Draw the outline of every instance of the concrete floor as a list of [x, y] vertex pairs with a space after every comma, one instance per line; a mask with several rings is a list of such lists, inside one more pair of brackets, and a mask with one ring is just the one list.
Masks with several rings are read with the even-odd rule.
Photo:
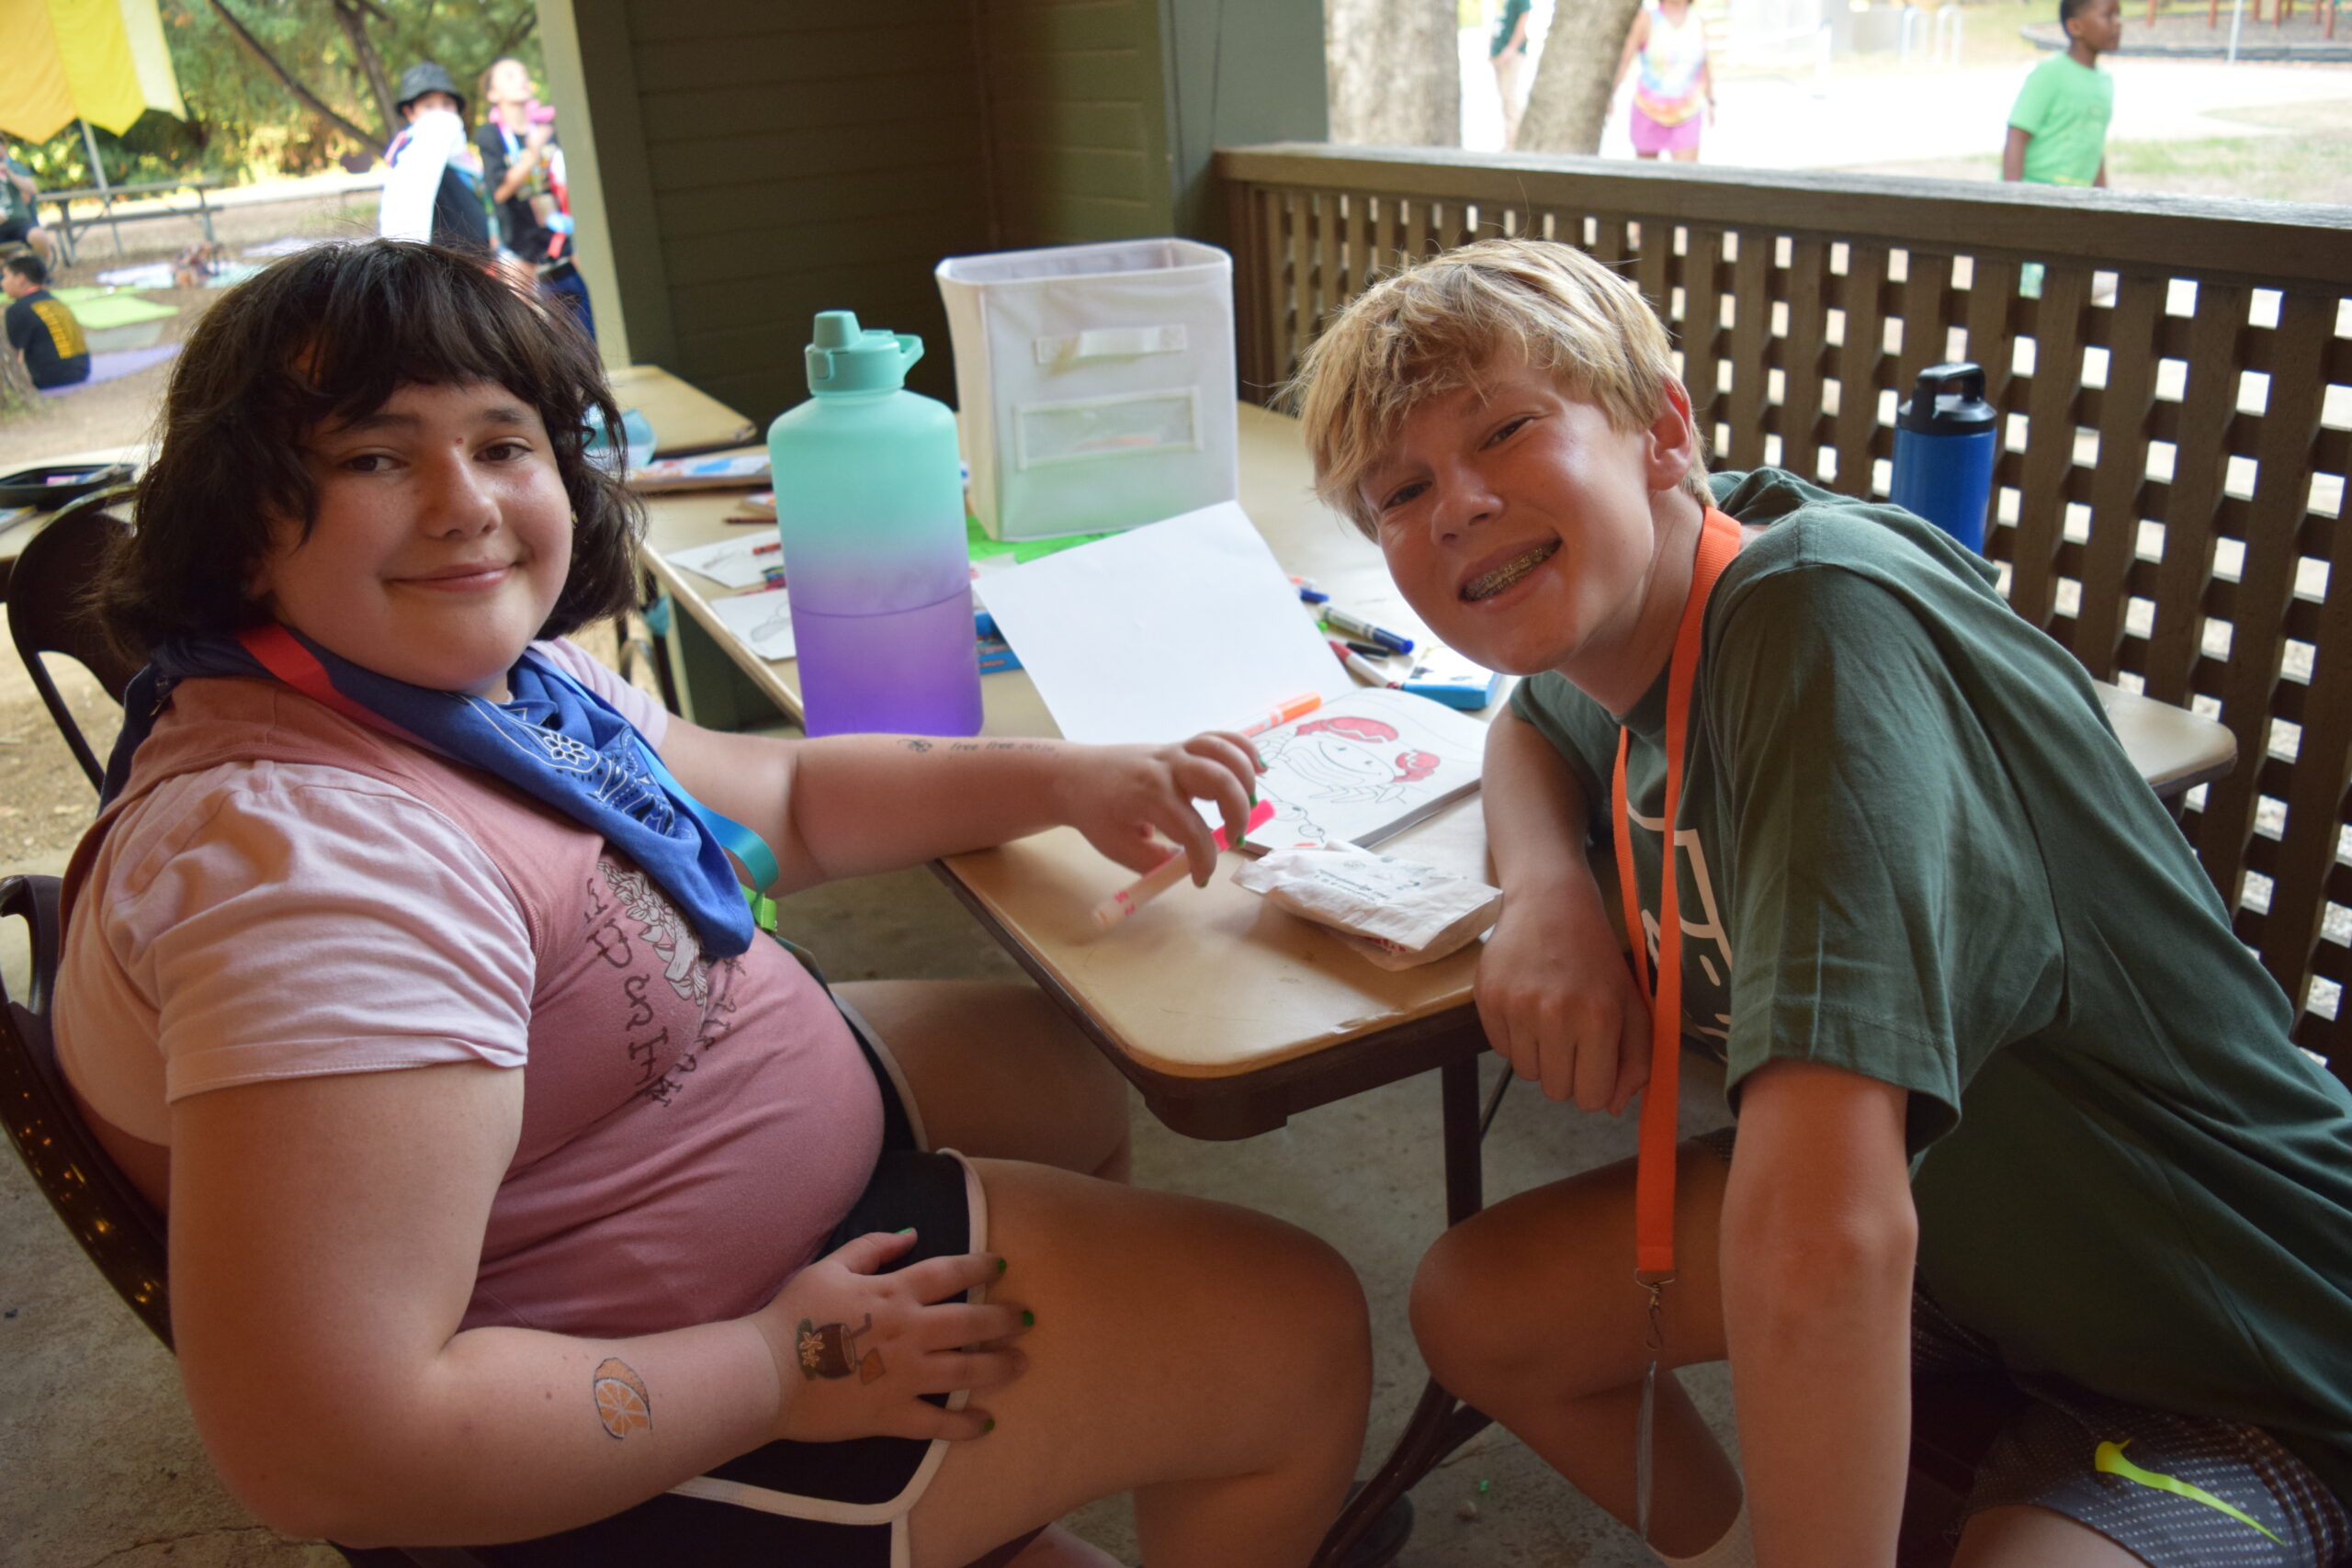
[[[15, 1158], [0, 1158], [0, 1564], [41, 1568], [334, 1568], [342, 1559], [325, 1545], [288, 1540], [254, 1523], [214, 1481], [182, 1399], [172, 1362], [85, 1260]], [[1431, 1074], [1309, 1113], [1274, 1133], [1239, 1143], [1203, 1144], [1169, 1133], [1135, 1101], [1136, 1182], [1255, 1206], [1329, 1238], [1356, 1269], [1370, 1299], [1377, 1357], [1375, 1387], [1364, 1474], [1394, 1442], [1420, 1391], [1423, 1374], [1406, 1323], [1405, 1294], [1416, 1260], [1443, 1224], [1437, 1082]], [[1399, 1561], [1404, 1568], [1634, 1568], [1655, 1560], [1507, 1435], [1491, 1428], [1417, 1489], [1418, 1529]], [[820, 888], [786, 902], [785, 918], [837, 978], [1019, 976], [1019, 972], [926, 871]], [[1633, 1127], [1550, 1104], [1521, 1085], [1506, 1100], [1487, 1144], [1486, 1172], [1490, 1200], [1631, 1154]], [[1132, 1564], [1136, 1560], [1128, 1507], [1113, 1498], [1073, 1516], [1073, 1527]], [[1720, 1431], [1728, 1427], [1728, 1379], [1715, 1367], [1687, 1380]], [[1720, 1124], [1720, 1093], [1702, 1082], [1686, 1086], [1685, 1127]], [[18, 927], [0, 931], [0, 970], [19, 995], [24, 958]], [[0, 854], [0, 872], [59, 872], [64, 854]]]

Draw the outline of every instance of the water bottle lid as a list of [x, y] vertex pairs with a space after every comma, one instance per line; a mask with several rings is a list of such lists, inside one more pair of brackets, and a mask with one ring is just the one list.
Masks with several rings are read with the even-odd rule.
[[1984, 399], [1985, 377], [1982, 368], [1973, 362], [1953, 362], [1928, 367], [1918, 373], [1913, 396], [1899, 406], [1897, 428], [1931, 435], [1966, 435], [1990, 430], [1998, 423], [1998, 413]]
[[862, 330], [854, 311], [831, 310], [816, 315], [812, 343], [805, 350], [809, 391], [815, 394], [888, 391], [901, 389], [907, 372], [921, 357], [924, 349], [920, 337], [878, 329]]

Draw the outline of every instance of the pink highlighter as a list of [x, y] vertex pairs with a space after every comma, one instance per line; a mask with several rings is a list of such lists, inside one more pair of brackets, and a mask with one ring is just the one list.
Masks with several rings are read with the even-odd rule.
[[[1107, 930], [1125, 920], [1160, 893], [1174, 886], [1185, 874], [1186, 856], [1181, 849], [1174, 852], [1151, 871], [1096, 907], [1091, 914], [1096, 925]], [[1260, 800], [1250, 813], [1244, 831], [1254, 831], [1272, 818], [1275, 808], [1271, 800]], [[1232, 847], [1227, 841], [1226, 830], [1220, 827], [1213, 837], [1219, 851]]]

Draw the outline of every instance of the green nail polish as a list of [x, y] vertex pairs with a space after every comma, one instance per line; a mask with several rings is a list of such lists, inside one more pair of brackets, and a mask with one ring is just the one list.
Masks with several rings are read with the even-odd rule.
[[1036, 1319], [1033, 1310], [1024, 1309], [1022, 1314], [1022, 1320], [1023, 1326], [1034, 1326]]
[[914, 1234], [914, 1227], [909, 1226], [900, 1229], [894, 1234], [900, 1235], [905, 1235]]
[[984, 1435], [994, 1430], [996, 1424], [992, 1418], [989, 1418], [984, 1421], [983, 1431]]
[[1006, 1259], [1001, 1257], [997, 1263], [997, 1269], [1000, 1275], [1003, 1274], [1009, 1266]]

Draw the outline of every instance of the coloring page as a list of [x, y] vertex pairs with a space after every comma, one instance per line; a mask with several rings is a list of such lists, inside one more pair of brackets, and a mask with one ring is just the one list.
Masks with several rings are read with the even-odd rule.
[[1365, 847], [1398, 831], [1477, 787], [1484, 741], [1484, 725], [1421, 696], [1393, 690], [1364, 687], [1326, 704], [1299, 719], [1254, 738], [1268, 771], [1259, 781], [1261, 797], [1275, 804], [1275, 818], [1248, 838], [1252, 852], [1345, 842]]

